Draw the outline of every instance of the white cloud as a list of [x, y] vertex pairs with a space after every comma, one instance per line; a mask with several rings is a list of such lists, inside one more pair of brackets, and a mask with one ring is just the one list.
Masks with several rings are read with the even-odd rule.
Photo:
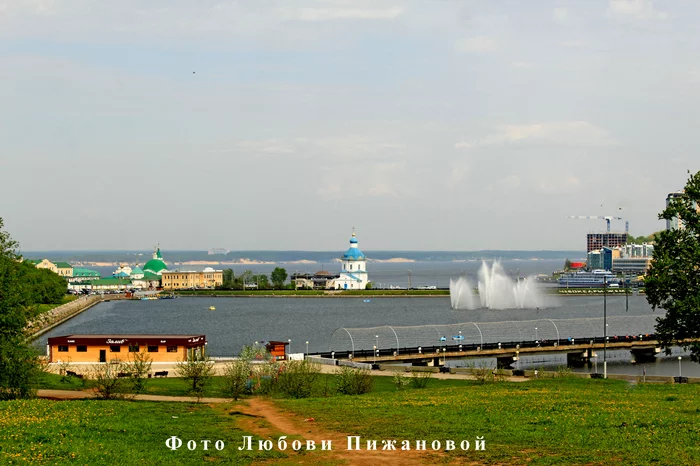
[[266, 154], [287, 154], [296, 152], [293, 145], [273, 139], [266, 140], [254, 141], [252, 140], [244, 141], [238, 144], [239, 150], [255, 152]]
[[456, 143], [454, 147], [455, 149], [460, 150], [467, 150], [472, 148], [473, 146], [474, 148], [474, 144], [465, 141], [461, 141], [457, 143]]
[[341, 20], [391, 20], [400, 16], [403, 12], [403, 8], [398, 7], [384, 8], [355, 8], [333, 7], [328, 7], [324, 8], [301, 8], [278, 10], [286, 19], [294, 19], [302, 21], [318, 21]]
[[669, 15], [665, 12], [661, 12], [655, 9], [653, 0], [610, 0], [608, 7], [608, 13], [613, 17], [623, 19], [630, 18], [638, 20], [665, 20]]
[[555, 8], [553, 11], [553, 17], [555, 22], [559, 24], [566, 24], [568, 21], [568, 10], [565, 8]]
[[448, 189], [453, 190], [460, 186], [465, 179], [469, 171], [470, 166], [463, 161], [458, 161], [453, 164], [448, 178], [447, 185]]
[[474, 37], [458, 40], [455, 44], [455, 50], [466, 53], [478, 53], [495, 51], [498, 47], [496, 42], [492, 39], [485, 36], [478, 36]]
[[564, 121], [522, 125], [504, 125], [499, 128], [499, 132], [488, 136], [479, 145], [489, 145], [523, 141], [528, 140], [558, 144], [605, 146], [616, 145], [617, 143], [606, 130], [584, 121]]
[[519, 177], [515, 175], [511, 175], [501, 179], [498, 183], [501, 187], [505, 189], [514, 189], [520, 187], [521, 181]]
[[556, 176], [552, 175], [545, 179], [541, 179], [536, 186], [536, 190], [544, 194], [566, 194], [578, 191], [581, 187], [581, 183], [580, 179], [574, 176]]

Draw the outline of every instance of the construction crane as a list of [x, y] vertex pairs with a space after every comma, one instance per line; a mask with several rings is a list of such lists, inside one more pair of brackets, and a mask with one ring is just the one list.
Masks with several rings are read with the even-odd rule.
[[[602, 219], [606, 221], [607, 231], [609, 234], [611, 227], [611, 220], [623, 220], [623, 217], [611, 216], [569, 216], [566, 218], [589, 219]], [[628, 233], [629, 227], [629, 222], [625, 222], [626, 233]]]

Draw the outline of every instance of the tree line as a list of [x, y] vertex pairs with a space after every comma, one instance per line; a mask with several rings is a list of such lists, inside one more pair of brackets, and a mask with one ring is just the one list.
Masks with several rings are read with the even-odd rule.
[[58, 275], [46, 269], [38, 269], [31, 263], [23, 262], [19, 251], [19, 244], [3, 229], [4, 223], [0, 217], [0, 400], [26, 397], [31, 395], [33, 381], [38, 372], [38, 359], [25, 332], [26, 323], [39, 314], [39, 304], [55, 304], [61, 302], [66, 293], [67, 287], [66, 281]]
[[216, 289], [227, 290], [240, 290], [252, 288], [265, 290], [274, 289], [284, 289], [290, 287], [285, 283], [288, 276], [287, 272], [284, 268], [276, 267], [271, 273], [269, 277], [265, 274], [254, 274], [252, 271], [248, 270], [236, 276], [231, 268], [223, 270], [223, 283]]

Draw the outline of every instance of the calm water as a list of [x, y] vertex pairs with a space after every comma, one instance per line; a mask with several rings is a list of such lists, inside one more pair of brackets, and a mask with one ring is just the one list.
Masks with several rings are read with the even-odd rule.
[[[48, 337], [78, 333], [127, 333], [206, 334], [209, 354], [213, 356], [230, 356], [239, 353], [242, 346], [265, 340], [291, 340], [291, 352], [306, 352], [306, 340], [310, 352], [328, 351], [333, 333], [338, 328], [371, 327], [385, 325], [399, 326], [447, 324], [466, 322], [491, 322], [521, 320], [602, 317], [603, 297], [591, 296], [587, 297], [548, 297], [545, 307], [538, 309], [516, 310], [489, 310], [455, 311], [450, 308], [449, 298], [372, 298], [368, 304], [361, 298], [182, 298], [172, 300], [140, 301], [116, 301], [99, 304], [42, 336], [36, 343], [45, 346]], [[625, 296], [614, 296], [607, 299], [608, 316], [641, 315], [661, 315], [659, 311], [653, 313], [643, 296], [629, 296], [629, 311], [625, 312]], [[630, 355], [627, 351], [609, 352], [610, 372], [637, 374], [643, 367], [629, 365]], [[658, 358], [658, 363], [647, 364], [647, 375], [678, 375], [678, 360]], [[565, 356], [541, 358], [521, 358], [521, 367], [565, 364]], [[683, 376], [700, 376], [698, 365], [684, 360]], [[216, 306], [216, 311], [210, 311], [208, 306]]]

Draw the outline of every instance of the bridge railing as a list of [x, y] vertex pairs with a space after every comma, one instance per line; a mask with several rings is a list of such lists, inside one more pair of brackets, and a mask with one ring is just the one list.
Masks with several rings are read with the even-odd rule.
[[412, 326], [386, 326], [363, 328], [340, 328], [335, 330], [331, 337], [328, 354], [341, 353], [360, 355], [379, 353], [389, 355], [399, 355], [408, 351], [424, 352], [430, 349], [462, 348], [480, 348], [485, 349], [511, 343], [525, 347], [540, 344], [544, 342], [564, 344], [573, 340], [593, 340], [603, 342], [604, 332], [610, 337], [635, 337], [653, 334], [657, 316], [649, 315], [641, 316], [617, 316], [607, 318], [607, 333], [605, 329], [603, 318], [544, 319], [520, 321], [484, 322], [468, 322], [451, 324]]

